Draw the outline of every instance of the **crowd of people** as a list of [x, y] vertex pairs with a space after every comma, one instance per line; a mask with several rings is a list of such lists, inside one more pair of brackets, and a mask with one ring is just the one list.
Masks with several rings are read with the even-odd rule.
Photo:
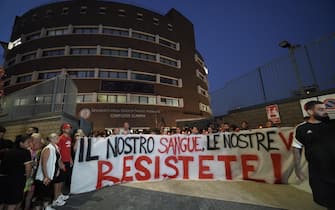
[[[205, 129], [200, 130], [194, 126], [190, 128], [176, 128], [172, 130], [167, 130], [163, 128], [157, 130], [137, 131], [132, 130], [128, 122], [124, 123], [122, 128], [115, 128], [111, 131], [106, 130], [102, 131], [95, 131], [87, 135], [80, 129], [73, 132], [72, 126], [68, 123], [61, 124], [60, 134], [52, 133], [45, 138], [39, 133], [39, 129], [35, 127], [28, 128], [24, 134], [16, 136], [15, 141], [5, 139], [6, 129], [0, 125], [0, 210], [33, 209], [45, 209], [50, 210], [58, 206], [63, 206], [69, 197], [69, 193], [73, 163], [73, 158], [77, 149], [79, 140], [83, 136], [100, 137], [106, 137], [110, 135], [125, 135], [134, 133], [171, 135], [174, 134], [209, 134], [219, 132], [238, 132], [244, 130], [251, 130], [247, 121], [243, 121], [240, 126], [227, 123], [223, 123], [219, 126], [209, 126]], [[321, 205], [332, 208], [335, 204], [330, 195], [334, 195], [334, 168], [332, 164], [335, 159], [334, 154], [335, 145], [333, 139], [334, 136], [335, 120], [330, 121], [323, 103], [313, 101], [306, 104], [306, 111], [309, 113], [310, 117], [303, 119], [306, 121], [297, 127], [296, 139], [293, 144], [295, 160], [295, 170], [298, 178], [303, 180], [303, 174], [299, 168], [301, 149], [306, 146], [306, 157], [309, 162], [309, 170], [313, 177], [310, 177], [310, 182], [313, 192], [314, 200]], [[271, 121], [267, 121], [264, 125], [259, 125], [256, 129], [276, 127]], [[313, 152], [313, 156], [319, 159], [311, 161], [311, 152]], [[315, 143], [311, 144], [311, 139], [318, 143], [317, 147]], [[317, 132], [317, 136], [312, 135]]]
[[236, 124], [223, 123], [219, 125], [215, 125], [213, 124], [209, 125], [205, 128], [200, 128], [196, 126], [186, 127], [178, 127], [170, 129], [163, 127], [160, 129], [150, 129], [144, 130], [130, 129], [129, 123], [125, 122], [122, 128], [115, 128], [112, 130], [96, 130], [91, 133], [90, 137], [106, 137], [111, 135], [134, 134], [155, 134], [159, 135], [161, 134], [165, 135], [182, 134], [208, 134], [220, 132], [238, 132], [242, 130], [258, 129], [276, 127], [276, 126], [272, 121], [268, 120], [264, 124], [260, 124], [255, 128], [250, 128], [248, 121], [242, 121], [240, 126], [234, 125]]
[[[74, 149], [76, 145], [72, 140], [72, 128], [70, 124], [66, 123], [61, 126], [60, 134], [52, 133], [45, 138], [39, 133], [39, 129], [35, 127], [28, 128], [24, 134], [16, 136], [15, 141], [5, 139], [6, 129], [0, 126], [0, 210], [9, 210], [22, 209], [26, 210], [33, 209], [53, 209], [52, 206], [63, 206], [69, 197], [69, 189], [71, 178], [71, 171], [73, 164], [73, 159]], [[80, 129], [74, 134], [75, 140], [85, 135]]]
[[[7, 210], [22, 209], [26, 210], [33, 209], [53, 209], [52, 207], [64, 205], [69, 197], [69, 192], [71, 180], [71, 174], [73, 163], [73, 158], [80, 138], [85, 136], [98, 137], [106, 137], [110, 135], [125, 135], [134, 133], [161, 134], [167, 135], [176, 134], [209, 134], [217, 132], [221, 132], [245, 130], [249, 129], [248, 122], [244, 121], [240, 127], [226, 123], [221, 124], [219, 128], [210, 127], [200, 130], [196, 127], [186, 128], [176, 128], [172, 130], [160, 129], [154, 129], [143, 132], [132, 130], [128, 122], [124, 123], [122, 128], [115, 128], [111, 131], [107, 130], [99, 131], [94, 131], [87, 135], [80, 129], [73, 132], [72, 126], [68, 123], [64, 123], [60, 129], [60, 134], [52, 133], [44, 138], [39, 132], [38, 127], [29, 127], [24, 134], [16, 136], [15, 141], [5, 139], [6, 129], [0, 125], [0, 210]], [[270, 122], [267, 122], [265, 126], [270, 127], [274, 125]]]

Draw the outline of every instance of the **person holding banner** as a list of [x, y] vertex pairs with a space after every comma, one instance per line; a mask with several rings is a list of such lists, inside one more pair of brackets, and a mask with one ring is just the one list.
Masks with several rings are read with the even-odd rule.
[[299, 165], [301, 157], [301, 153], [303, 146], [305, 149], [305, 155], [308, 162], [309, 178], [309, 183], [313, 193], [313, 197], [315, 202], [330, 209], [335, 209], [335, 158], [335, 120], [330, 120], [328, 114], [327, 114], [325, 105], [319, 101], [308, 101], [304, 107], [310, 117], [308, 121], [299, 125], [296, 129], [296, 139], [292, 146], [294, 147], [295, 166], [297, 177], [302, 180], [304, 178]]
[[124, 122], [123, 129], [121, 134], [124, 135], [132, 134], [131, 133], [130, 126], [128, 122]]

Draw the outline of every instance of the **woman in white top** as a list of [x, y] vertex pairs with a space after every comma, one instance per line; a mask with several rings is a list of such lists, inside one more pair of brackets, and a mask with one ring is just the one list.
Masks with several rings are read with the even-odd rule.
[[37, 170], [36, 179], [36, 191], [35, 195], [36, 195], [38, 201], [42, 202], [42, 205], [48, 209], [54, 209], [49, 205], [48, 205], [50, 201], [54, 200], [52, 204], [54, 206], [61, 206], [65, 204], [65, 201], [57, 198], [52, 199], [52, 193], [54, 186], [54, 182], [59, 175], [59, 169], [64, 167], [60, 159], [60, 154], [57, 145], [58, 141], [59, 141], [57, 133], [53, 133], [48, 136], [49, 143], [42, 151], [39, 165]]

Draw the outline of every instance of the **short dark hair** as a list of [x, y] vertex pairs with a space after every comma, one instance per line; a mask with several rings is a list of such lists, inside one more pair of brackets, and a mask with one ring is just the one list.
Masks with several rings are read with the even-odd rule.
[[0, 126], [0, 132], [5, 133], [6, 133], [6, 128], [2, 126]]
[[36, 132], [34, 133], [39, 133], [39, 128], [35, 127], [32, 127], [32, 129]]
[[320, 101], [312, 100], [314, 101], [309, 101], [306, 103], [305, 103], [304, 107], [305, 111], [313, 109], [315, 106], [315, 105], [320, 104], [324, 104]]
[[31, 138], [31, 136], [26, 134], [22, 135], [17, 135], [15, 139], [15, 147], [18, 148], [20, 147], [20, 143], [22, 143], [26, 141], [26, 140]]

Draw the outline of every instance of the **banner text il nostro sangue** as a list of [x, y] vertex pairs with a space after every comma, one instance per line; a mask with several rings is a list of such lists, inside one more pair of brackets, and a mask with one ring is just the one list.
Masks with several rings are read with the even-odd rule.
[[189, 180], [251, 180], [270, 183], [286, 183], [293, 167], [293, 158], [291, 147], [294, 136], [294, 128], [271, 128], [246, 131], [241, 131], [237, 133], [219, 133], [207, 135], [120, 135], [103, 138], [82, 138], [77, 149], [72, 177], [71, 193], [81, 193], [95, 190], [105, 186], [126, 182], [157, 181], [168, 179]]

